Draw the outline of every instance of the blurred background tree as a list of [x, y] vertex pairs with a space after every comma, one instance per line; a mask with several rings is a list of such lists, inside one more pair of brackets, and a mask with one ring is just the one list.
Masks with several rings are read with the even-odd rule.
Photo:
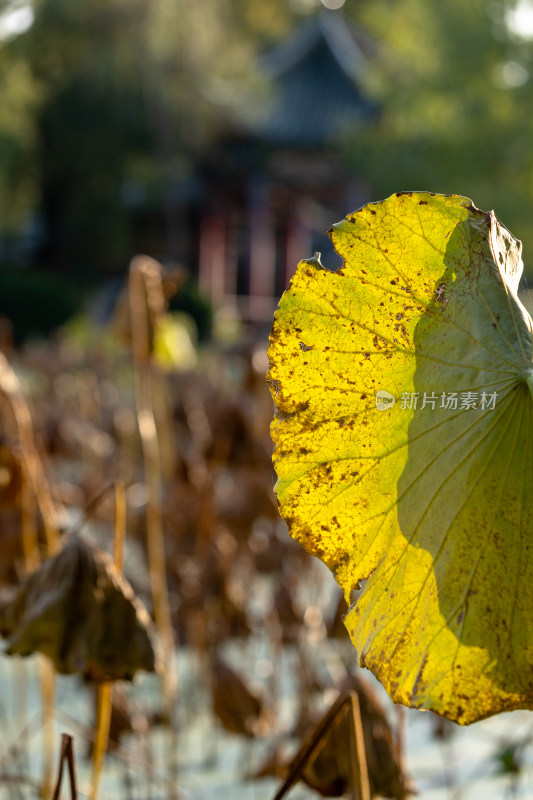
[[[529, 221], [533, 199], [532, 47], [526, 24], [532, 13], [528, 0], [453, 0], [437, 5], [420, 0], [274, 0], [201, 0], [75, 0], [0, 0], [0, 295], [7, 270], [22, 267], [59, 273], [72, 299], [71, 284], [83, 289], [97, 285], [104, 277], [122, 274], [132, 255], [143, 250], [161, 259], [190, 260], [191, 221], [183, 213], [184, 202], [198, 195], [197, 163], [228, 127], [228, 112], [260, 78], [257, 56], [283, 39], [306, 18], [320, 12], [344, 14], [368, 39], [373, 56], [365, 76], [367, 94], [381, 108], [376, 122], [346, 134], [341, 145], [331, 145], [328, 152], [366, 185], [369, 197], [377, 200], [404, 188], [468, 194], [481, 208], [491, 208], [524, 241], [526, 268], [533, 272], [533, 235]], [[0, 312], [10, 303], [8, 291]]]
[[533, 19], [533, 7], [526, 2], [472, 0], [466, 4], [458, 0], [435, 5], [418, 0], [358, 2], [358, 19], [370, 30], [380, 44], [373, 77], [373, 88], [380, 100], [382, 110], [378, 124], [346, 143], [345, 158], [350, 167], [365, 178], [377, 200], [401, 189], [423, 189], [443, 193], [458, 193], [471, 197], [480, 208], [495, 210], [498, 216], [524, 243], [526, 271], [533, 275], [533, 232], [530, 221], [533, 204], [533, 130], [530, 109], [533, 102], [532, 49], [527, 27]]
[[[267, 3], [269, 14], [252, 13], [253, 4], [206, 1], [200, 3], [135, 0], [36, 0], [30, 7], [33, 21], [26, 31], [3, 42], [0, 48], [5, 99], [0, 112], [0, 168], [2, 172], [2, 232], [14, 231], [32, 218], [38, 220], [43, 239], [35, 257], [41, 266], [75, 275], [78, 281], [120, 270], [139, 247], [131, 222], [135, 206], [158, 207], [170, 250], [182, 226], [172, 213], [173, 195], [190, 174], [192, 155], [208, 145], [217, 127], [217, 107], [212, 98], [223, 81], [245, 72], [256, 51], [254, 39], [260, 40], [271, 26], [276, 34], [284, 31], [283, 3]], [[13, 15], [15, 3], [4, 2], [5, 14]]]

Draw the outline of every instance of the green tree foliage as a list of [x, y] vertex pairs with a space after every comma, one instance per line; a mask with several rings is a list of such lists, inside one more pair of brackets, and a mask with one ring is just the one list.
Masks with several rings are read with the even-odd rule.
[[[422, 189], [473, 196], [482, 208], [493, 208], [523, 241], [526, 254], [533, 252], [533, 232], [529, 223], [533, 206], [533, 154], [530, 144], [533, 134], [530, 110], [533, 100], [533, 82], [529, 74], [533, 66], [533, 50], [531, 44], [512, 35], [506, 24], [506, 16], [516, 3], [507, 0], [474, 0], [468, 3], [457, 0], [437, 4], [416, 0], [371, 0], [358, 4], [358, 18], [375, 36], [379, 52], [374, 64], [373, 87], [382, 104], [381, 118], [373, 129], [359, 134], [348, 143], [345, 156], [351, 168], [366, 179], [373, 196], [385, 196], [400, 189]], [[526, 263], [526, 269], [533, 273], [533, 263]]]
[[112, 2], [71, 3], [66, 0], [40, 0], [35, 7], [35, 23], [25, 37], [28, 56], [34, 75], [39, 77], [43, 87], [43, 97], [37, 120], [39, 139], [38, 160], [40, 167], [41, 207], [48, 236], [43, 256], [48, 264], [70, 271], [81, 268], [99, 271], [119, 264], [127, 254], [128, 222], [122, 192], [135, 161], [150, 149], [150, 134], [138, 59], [147, 13], [145, 0], [130, 3]]
[[[36, 202], [35, 163], [34, 155], [36, 140], [35, 116], [38, 100], [38, 84], [24, 55], [20, 50], [16, 41], [5, 41], [0, 48], [0, 226], [4, 233], [8, 234], [14, 230]], [[0, 13], [7, 13], [3, 2], [0, 6]]]
[[[173, 247], [182, 234], [175, 198], [190, 177], [192, 160], [223, 126], [239, 86], [253, 80], [255, 56], [286, 36], [305, 16], [323, 9], [318, 0], [263, 0], [206, 0], [196, 3], [178, 0], [33, 0], [34, 23], [24, 34], [0, 42], [0, 236], [17, 229], [32, 212], [40, 211], [49, 234], [42, 256], [46, 264], [74, 273], [99, 274], [123, 265], [133, 250], [144, 246], [159, 257], [152, 244], [157, 241], [174, 257], [180, 257]], [[367, 183], [372, 196], [384, 196], [400, 188], [430, 189], [474, 196], [483, 207], [494, 207], [533, 253], [533, 235], [528, 224], [533, 197], [530, 108], [533, 98], [530, 44], [512, 37], [505, 25], [505, 13], [515, 4], [508, 0], [453, 0], [438, 4], [417, 0], [363, 0], [343, 5], [342, 13], [372, 36], [377, 46], [366, 88], [381, 104], [382, 114], [372, 130], [356, 130], [346, 143], [346, 165]], [[141, 207], [159, 221], [154, 235], [140, 241], [135, 213]], [[11, 6], [10, 0], [0, 0], [0, 13]]]
[[[236, 77], [246, 75], [262, 43], [286, 33], [293, 15], [281, 0], [273, 0], [260, 7], [247, 0], [205, 0], [201, 3], [167, 0], [34, 0], [34, 24], [24, 33], [0, 45], [3, 98], [0, 119], [1, 231], [5, 234], [8, 225], [16, 229], [28, 213], [39, 212], [47, 236], [39, 259], [44, 265], [89, 278], [122, 267], [135, 250], [144, 246], [151, 251], [162, 241], [170, 256], [181, 255], [171, 248], [180, 234], [175, 195], [191, 173], [191, 156], [207, 145], [218, 128]], [[139, 240], [134, 211], [139, 208], [157, 220], [158, 229], [148, 241]]]

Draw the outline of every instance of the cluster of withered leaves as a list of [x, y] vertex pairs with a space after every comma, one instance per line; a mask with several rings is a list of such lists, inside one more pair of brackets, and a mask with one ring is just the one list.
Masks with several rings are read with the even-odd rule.
[[[307, 647], [302, 663], [313, 657], [312, 642], [346, 634], [340, 622], [343, 601], [327, 627], [319, 606], [302, 602], [302, 592], [310, 581], [316, 581], [310, 558], [289, 538], [279, 517], [273, 491], [269, 424], [273, 409], [265, 382], [264, 348], [251, 340], [236, 347], [205, 353], [200, 369], [186, 373], [165, 373], [152, 365], [154, 412], [159, 438], [162, 484], [162, 518], [172, 621], [178, 645], [195, 648], [203, 660], [204, 690], [210, 693], [214, 715], [227, 731], [251, 737], [277, 733], [276, 696], [261, 696], [252, 685], [254, 676], [232, 669], [222, 650], [230, 639], [258, 634], [270, 640], [272, 654], [284, 646]], [[114, 341], [96, 337], [82, 348], [69, 338], [30, 348], [13, 356], [29, 403], [36, 438], [56, 507], [78, 515], [107, 482], [121, 480], [125, 483], [128, 506], [127, 537], [132, 553], [146, 553], [146, 485], [136, 415], [131, 352]], [[94, 680], [129, 676], [134, 672], [127, 646], [142, 654], [136, 668], [153, 668], [154, 659], [143, 624], [143, 614], [131, 591], [112, 569], [104, 571], [102, 557], [73, 535], [48, 567], [47, 582], [64, 590], [60, 599], [49, 593], [43, 618], [63, 621], [56, 645], [39, 648], [50, 655], [59, 671], [77, 671]], [[0, 584], [5, 587], [20, 584], [26, 569], [27, 554], [22, 546], [21, 529], [31, 517], [42, 556], [46, 547], [42, 516], [26, 497], [22, 445], [13, 426], [11, 409], [4, 402], [0, 407]], [[384, 778], [371, 780], [374, 793], [401, 798], [401, 771], [384, 713], [378, 724], [362, 700], [361, 704], [370, 767], [373, 742], [387, 742], [371, 772]], [[0, 628], [14, 654], [28, 652], [42, 572], [39, 577], [30, 577], [0, 614]], [[345, 762], [350, 756], [341, 721], [302, 777], [329, 797], [345, 789]], [[299, 737], [312, 730], [323, 708], [324, 685], [311, 686], [307, 679], [313, 668], [301, 669], [301, 714], [295, 731]], [[151, 596], [144, 560], [126, 559], [133, 588], [151, 608]], [[111, 492], [99, 505], [94, 518], [99, 530], [112, 531], [114, 512]], [[100, 592], [100, 617], [87, 628], [83, 612], [87, 595]], [[97, 664], [85, 652], [88, 635], [97, 641], [103, 657]], [[109, 629], [108, 599], [120, 590], [119, 611]], [[276, 774], [285, 774], [291, 757], [288, 750], [275, 763]], [[127, 616], [137, 636], [121, 637], [122, 614]], [[278, 666], [272, 657], [270, 685], [275, 690]], [[120, 671], [112, 659], [120, 647]], [[72, 646], [64, 646], [68, 633]]]

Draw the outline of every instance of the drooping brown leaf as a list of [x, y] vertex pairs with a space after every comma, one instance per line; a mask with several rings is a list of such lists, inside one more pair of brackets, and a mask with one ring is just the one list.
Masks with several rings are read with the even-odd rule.
[[110, 558], [77, 535], [73, 535], [67, 541], [60, 552], [27, 577], [18, 588], [13, 598], [0, 608], [0, 634], [8, 639], [7, 654], [27, 656], [36, 651], [43, 653], [51, 659], [57, 671], [61, 673], [79, 673], [88, 680], [105, 681], [122, 679], [131, 680], [138, 670], [154, 671], [157, 660], [151, 640], [151, 622], [148, 614], [125, 579], [115, 568]]
[[[358, 697], [360, 709], [369, 779], [372, 797], [380, 796], [397, 800], [403, 800], [411, 791], [408, 780], [402, 771], [392, 731], [384, 709], [375, 692], [367, 682], [357, 676], [352, 676], [343, 688], [343, 693], [355, 691]], [[347, 791], [350, 785], [350, 741], [349, 718], [347, 713], [338, 718], [328, 731], [322, 747], [315, 758], [306, 765], [303, 774], [304, 781], [322, 795], [328, 797], [340, 797]]]
[[215, 715], [227, 731], [249, 737], [256, 736], [261, 725], [263, 706], [260, 698], [250, 690], [239, 675], [221, 659], [217, 659], [213, 667], [212, 678], [212, 694], [213, 710]]

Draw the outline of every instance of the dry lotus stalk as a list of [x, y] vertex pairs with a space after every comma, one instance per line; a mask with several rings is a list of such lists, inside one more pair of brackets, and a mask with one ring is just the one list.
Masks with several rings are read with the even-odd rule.
[[[165, 547], [162, 514], [162, 480], [159, 426], [154, 413], [154, 398], [161, 389], [161, 385], [152, 369], [150, 358], [153, 350], [153, 336], [149, 329], [151, 325], [155, 328], [165, 313], [165, 297], [162, 289], [161, 264], [146, 256], [137, 256], [131, 261], [129, 277], [130, 316], [134, 367], [137, 420], [142, 446], [145, 483], [147, 492], [146, 513], [146, 528], [149, 568], [155, 621], [164, 656], [163, 689], [165, 705], [172, 721], [177, 693], [174, 635], [172, 624], [166, 570]], [[170, 430], [165, 422], [163, 429]]]
[[59, 546], [59, 537], [57, 531], [60, 520], [64, 515], [64, 509], [58, 507], [56, 502], [52, 498], [43, 467], [42, 457], [37, 448], [35, 443], [31, 413], [21, 390], [18, 378], [5, 356], [0, 352], [0, 396], [6, 399], [14, 417], [21, 455], [21, 465], [26, 480], [35, 493], [43, 519], [48, 551], [51, 553], [56, 552]]
[[131, 680], [138, 670], [154, 671], [157, 667], [157, 661], [151, 639], [151, 621], [147, 612], [135, 595], [130, 585], [114, 566], [110, 558], [77, 535], [72, 535], [57, 555], [44, 562], [42, 566], [23, 581], [11, 599], [0, 608], [0, 634], [8, 639], [6, 654], [28, 656], [37, 650], [49, 657], [59, 673], [81, 673], [85, 679], [96, 681]]

